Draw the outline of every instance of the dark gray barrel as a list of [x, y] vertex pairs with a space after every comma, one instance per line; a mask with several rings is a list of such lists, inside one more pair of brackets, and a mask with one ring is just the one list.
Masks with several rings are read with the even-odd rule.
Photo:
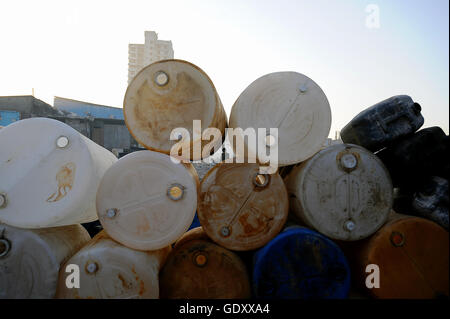
[[341, 131], [341, 137], [344, 142], [359, 145], [374, 152], [379, 150], [386, 146], [391, 142], [401, 137], [415, 132], [423, 125], [424, 119], [421, 113], [421, 106], [413, 101], [411, 97], [406, 95], [398, 95], [380, 102], [366, 109], [353, 118]]

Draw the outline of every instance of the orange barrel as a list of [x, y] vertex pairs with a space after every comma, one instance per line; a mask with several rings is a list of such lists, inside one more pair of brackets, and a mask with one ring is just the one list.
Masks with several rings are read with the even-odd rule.
[[[449, 297], [449, 233], [434, 222], [418, 217], [410, 217], [397, 214], [392, 219], [371, 237], [362, 241], [341, 243], [342, 247], [350, 262], [355, 285], [371, 296], [377, 298], [394, 298], [409, 299], [416, 298], [423, 299], [445, 297]], [[373, 270], [366, 271], [367, 265], [377, 265], [379, 270], [379, 288], [367, 288], [366, 281], [375, 284], [374, 279], [367, 276], [374, 274]]]
[[333, 239], [349, 241], [362, 239], [371, 235], [385, 223], [393, 203], [393, 189], [389, 174], [379, 159], [369, 151], [359, 146], [348, 144], [340, 144], [331, 146], [321, 151], [309, 160], [294, 168], [285, 180], [289, 195], [290, 208], [296, 218], [308, 226]]
[[[252, 128], [257, 132], [259, 128], [266, 128], [266, 134], [273, 136], [269, 129], [278, 127], [278, 141], [266, 137], [267, 146], [278, 150], [278, 165], [284, 166], [302, 162], [314, 155], [321, 147], [327, 139], [331, 125], [331, 112], [329, 103], [323, 91], [313, 80], [302, 74], [295, 72], [277, 72], [262, 76], [249, 85], [241, 94], [232, 107], [229, 123], [229, 127], [243, 129]], [[260, 162], [264, 162], [258, 157], [256, 149], [248, 144], [248, 139], [245, 144], [248, 151], [256, 155]], [[237, 139], [241, 139], [237, 133]]]
[[161, 272], [160, 279], [161, 298], [178, 299], [237, 299], [250, 298], [251, 292], [249, 277], [244, 264], [240, 258], [234, 253], [211, 242], [201, 230], [201, 226], [191, 230], [184, 235], [176, 244]]
[[97, 194], [97, 209], [100, 222], [105, 230], [111, 238], [130, 248], [141, 250], [155, 250], [170, 245], [186, 232], [193, 221], [197, 205], [197, 191], [199, 184], [197, 174], [192, 164], [174, 163], [168, 155], [151, 151], [139, 151], [128, 154], [115, 163], [105, 174], [100, 184]]
[[[185, 137], [180, 141], [182, 147], [189, 146], [193, 151], [193, 142], [200, 142], [204, 145], [210, 142], [210, 136], [204, 137], [209, 140], [201, 141], [202, 131], [198, 130], [193, 131], [193, 120], [201, 120], [201, 126], [203, 130], [209, 127], [218, 128], [223, 136], [227, 125], [227, 117], [217, 92], [212, 82], [206, 73], [198, 67], [186, 61], [178, 60], [162, 60], [149, 65], [139, 72], [129, 85], [124, 98], [124, 115], [126, 124], [130, 132], [137, 141], [148, 149], [169, 154], [172, 147], [177, 141], [170, 140], [171, 131], [176, 128], [186, 128], [190, 134], [190, 141]], [[217, 139], [213, 145], [219, 149], [222, 143], [222, 139]], [[194, 160], [198, 160], [202, 157], [192, 155], [185, 157]]]
[[228, 249], [240, 251], [256, 249], [264, 245], [280, 232], [288, 216], [288, 198], [286, 189], [282, 179], [278, 173], [272, 174], [260, 174], [258, 164], [234, 164], [222, 163], [217, 165], [209, 171], [202, 181], [199, 194], [198, 216], [201, 224], [209, 237], [218, 244]]
[[17, 227], [33, 229], [68, 225], [91, 222], [97, 219], [95, 204], [95, 199], [98, 186], [104, 173], [117, 159], [111, 152], [95, 143], [66, 124], [56, 120], [45, 118], [31, 118], [12, 123], [0, 131], [0, 222]]
[[110, 238], [103, 231], [98, 234], [85, 246], [67, 262], [66, 266], [71, 264], [79, 267], [80, 275], [79, 288], [68, 288], [66, 282], [70, 281], [69, 274], [61, 269], [56, 298], [63, 299], [125, 299], [132, 298], [155, 299], [159, 298], [159, 283], [158, 276], [161, 268], [171, 250], [170, 245], [160, 250], [143, 252], [131, 249], [121, 245]]
[[13, 298], [26, 299], [34, 298], [41, 299], [55, 298], [59, 271], [66, 269], [62, 265], [85, 244], [90, 240], [88, 232], [80, 225], [74, 225], [50, 228], [43, 228], [34, 230], [17, 228], [0, 223], [0, 299], [9, 299]]

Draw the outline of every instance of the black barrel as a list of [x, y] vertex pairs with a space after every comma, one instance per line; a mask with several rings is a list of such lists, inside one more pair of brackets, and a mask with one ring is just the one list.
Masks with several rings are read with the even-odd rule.
[[421, 113], [421, 106], [413, 101], [411, 97], [406, 95], [398, 95], [380, 102], [364, 110], [351, 120], [341, 131], [341, 137], [344, 143], [349, 143], [359, 145], [374, 152], [379, 150], [401, 137], [411, 134], [418, 130], [424, 124], [424, 119]]
[[423, 129], [410, 136], [404, 137], [391, 144], [390, 146], [376, 153], [376, 154], [386, 166], [390, 173], [394, 186], [406, 187], [410, 188], [423, 184], [424, 180], [431, 176], [439, 176], [444, 178], [448, 178], [449, 165], [448, 164], [449, 140], [441, 128], [437, 127], [432, 127]]

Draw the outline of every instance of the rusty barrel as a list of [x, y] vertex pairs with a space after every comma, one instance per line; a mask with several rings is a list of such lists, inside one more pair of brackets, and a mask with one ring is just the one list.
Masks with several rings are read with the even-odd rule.
[[237, 299], [250, 298], [251, 294], [250, 283], [246, 268], [241, 259], [234, 253], [211, 242], [201, 228], [199, 227], [191, 230], [184, 235], [176, 244], [161, 272], [160, 279], [161, 298], [178, 299]]
[[202, 181], [199, 194], [198, 216], [201, 224], [208, 235], [213, 241], [228, 249], [240, 251], [256, 249], [264, 245], [280, 232], [287, 218], [288, 212], [288, 201], [287, 192], [282, 179], [278, 173], [272, 174], [260, 174], [258, 164], [222, 163], [217, 165], [209, 171]]
[[54, 298], [57, 290], [59, 272], [65, 270], [63, 264], [85, 244], [90, 240], [89, 233], [80, 225], [35, 229], [22, 229], [0, 223], [0, 299], [10, 299], [14, 298], [25, 299], [45, 299]]
[[[241, 128], [244, 132], [236, 132], [236, 143], [233, 143], [234, 149], [239, 155], [238, 141], [244, 141], [246, 152], [257, 157], [260, 162], [264, 163], [265, 159], [259, 157], [261, 150], [256, 146], [249, 143], [250, 139], [244, 140], [244, 134], [246, 129], [254, 129], [258, 134], [258, 129], [265, 129], [266, 136], [258, 136], [257, 140], [266, 139], [262, 146], [265, 153], [267, 146], [278, 152], [278, 165], [283, 166], [299, 163], [306, 160], [316, 153], [327, 139], [331, 125], [331, 112], [329, 103], [326, 96], [320, 87], [313, 80], [302, 74], [295, 72], [277, 72], [262, 76], [249, 85], [241, 94], [233, 105], [230, 116], [229, 124], [230, 128]], [[271, 132], [271, 128], [277, 128], [279, 133]]]
[[321, 151], [309, 160], [294, 168], [285, 180], [289, 195], [290, 209], [295, 217], [304, 224], [333, 239], [352, 241], [362, 239], [371, 235], [385, 223], [393, 204], [393, 189], [389, 174], [379, 159], [369, 151], [361, 147], [350, 144], [340, 144], [331, 146]]
[[193, 221], [197, 205], [197, 191], [199, 184], [197, 174], [192, 164], [174, 163], [169, 155], [146, 150], [131, 153], [123, 157], [106, 172], [100, 184], [97, 194], [97, 209], [100, 222], [105, 230], [113, 239], [130, 248], [141, 250], [156, 250], [171, 244], [186, 232]]
[[67, 261], [66, 265], [76, 265], [79, 269], [79, 288], [68, 288], [67, 283], [71, 281], [70, 274], [62, 269], [60, 273], [57, 294], [57, 298], [62, 299], [155, 299], [159, 298], [159, 282], [158, 278], [159, 272], [171, 249], [170, 246], [154, 251], [138, 251], [123, 246], [110, 238], [103, 230], [98, 234], [71, 258]]
[[[368, 295], [375, 298], [414, 299], [423, 299], [444, 297], [448, 298], [449, 294], [449, 237], [448, 232], [434, 222], [421, 218], [394, 214], [390, 216], [390, 221], [379, 230], [371, 237], [359, 242], [350, 242], [342, 243], [342, 247], [349, 259], [355, 285]], [[374, 271], [377, 271], [379, 287], [372, 287], [377, 283]], [[374, 270], [374, 264], [379, 270]]]
[[[139, 72], [129, 85], [124, 98], [124, 116], [126, 124], [130, 132], [137, 141], [148, 149], [169, 154], [173, 145], [179, 142], [180, 147], [190, 146], [191, 154], [184, 157], [193, 160], [198, 160], [202, 158], [193, 153], [193, 142], [204, 145], [210, 142], [210, 136], [206, 136], [202, 142], [202, 131], [199, 130], [193, 131], [193, 120], [200, 120], [203, 131], [208, 127], [217, 128], [224, 137], [227, 124], [227, 117], [217, 92], [211, 80], [205, 72], [198, 67], [186, 61], [180, 60], [162, 60], [149, 65]], [[171, 133], [174, 128], [185, 128], [189, 133], [189, 137], [183, 136], [181, 140], [170, 140]], [[219, 148], [223, 140], [219, 138], [213, 142], [214, 146]]]
[[312, 230], [303, 227], [289, 226], [265, 246], [257, 251], [254, 256], [253, 279], [253, 289], [257, 298], [309, 299], [326, 298], [332, 299], [347, 298], [350, 287], [350, 270], [347, 260], [339, 247], [328, 238]]
[[112, 153], [87, 138], [69, 126], [59, 121], [45, 118], [33, 118], [18, 121], [9, 125], [0, 131], [0, 222], [22, 228], [42, 228], [91, 222], [97, 219], [95, 203], [95, 198], [98, 186], [104, 173], [117, 159]]

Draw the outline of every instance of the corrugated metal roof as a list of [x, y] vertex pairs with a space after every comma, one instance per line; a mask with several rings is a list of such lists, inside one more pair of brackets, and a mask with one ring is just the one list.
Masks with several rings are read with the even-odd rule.
[[102, 105], [81, 101], [54, 96], [54, 107], [58, 109], [74, 113], [81, 117], [89, 117], [104, 119], [115, 119], [124, 120], [123, 109], [121, 108], [114, 107]]

